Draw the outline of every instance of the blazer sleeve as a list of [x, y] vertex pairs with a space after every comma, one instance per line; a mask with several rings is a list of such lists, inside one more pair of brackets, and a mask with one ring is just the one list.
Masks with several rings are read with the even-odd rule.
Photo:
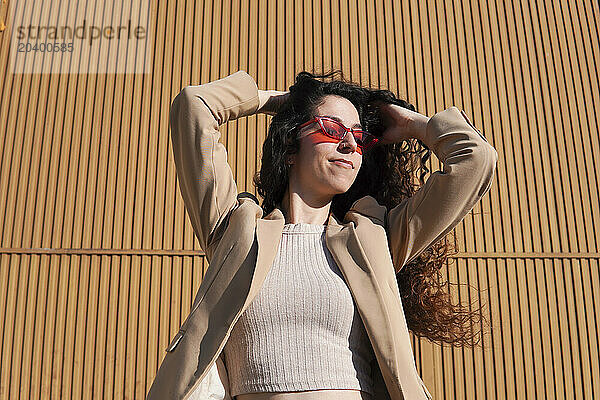
[[170, 108], [169, 119], [174, 158], [181, 193], [195, 233], [202, 249], [206, 252], [211, 243], [213, 236], [230, 211], [237, 205], [237, 187], [231, 170], [227, 162], [227, 155], [225, 146], [219, 142], [220, 135], [219, 126], [235, 119], [256, 113], [259, 105], [258, 88], [253, 78], [244, 71], [239, 71], [224, 78], [204, 84], [187, 86], [175, 97]]
[[443, 237], [458, 224], [491, 187], [498, 157], [497, 152], [474, 126], [463, 111], [454, 106], [435, 114], [428, 122], [423, 142], [433, 151], [443, 165], [443, 170], [432, 173], [423, 186], [409, 198], [404, 200], [385, 214], [386, 229], [395, 270], [399, 272], [404, 265], [410, 262], [427, 248]]

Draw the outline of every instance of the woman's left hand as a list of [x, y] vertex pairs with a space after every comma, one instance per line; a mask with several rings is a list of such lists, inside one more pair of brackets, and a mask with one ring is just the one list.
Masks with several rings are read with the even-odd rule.
[[388, 103], [378, 103], [379, 111], [385, 128], [379, 142], [381, 144], [399, 143], [410, 138], [414, 138], [421, 139], [424, 135], [429, 117], [419, 113], [397, 105]]

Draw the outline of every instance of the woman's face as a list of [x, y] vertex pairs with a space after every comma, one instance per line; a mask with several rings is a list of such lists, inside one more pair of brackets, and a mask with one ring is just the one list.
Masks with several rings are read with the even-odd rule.
[[[353, 183], [361, 166], [363, 156], [357, 152], [357, 145], [352, 134], [347, 134], [342, 141], [334, 143], [328, 138], [319, 133], [311, 134], [316, 131], [320, 132], [320, 125], [316, 121], [299, 131], [300, 145], [299, 152], [289, 157], [292, 163], [290, 170], [290, 184], [295, 191], [309, 191], [316, 198], [330, 198], [337, 194], [346, 192]], [[356, 128], [361, 126], [358, 112], [352, 103], [346, 98], [334, 95], [326, 95], [322, 103], [316, 108], [315, 116], [327, 116], [336, 119], [348, 128]]]

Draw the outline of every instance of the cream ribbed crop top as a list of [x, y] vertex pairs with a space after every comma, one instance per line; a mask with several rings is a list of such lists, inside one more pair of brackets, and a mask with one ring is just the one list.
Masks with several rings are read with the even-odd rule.
[[284, 225], [282, 238], [272, 266], [257, 296], [237, 321], [223, 350], [228, 374], [232, 399], [236, 395], [255, 392], [281, 392], [326, 389], [358, 389], [374, 394], [369, 362], [374, 359], [374, 353], [349, 289], [344, 280], [342, 274], [325, 244], [325, 225], [298, 223]]

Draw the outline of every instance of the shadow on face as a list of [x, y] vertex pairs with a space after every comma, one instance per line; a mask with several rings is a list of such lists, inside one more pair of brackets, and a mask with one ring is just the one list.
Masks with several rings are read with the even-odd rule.
[[[300, 147], [298, 152], [290, 157], [291, 166], [289, 189], [300, 194], [303, 198], [321, 201], [331, 201], [334, 195], [346, 192], [354, 182], [362, 163], [362, 156], [357, 150], [357, 145], [353, 135], [347, 134], [342, 141], [337, 141], [321, 133], [320, 125], [316, 121], [299, 131]], [[326, 116], [337, 120], [349, 128], [360, 128], [360, 120], [358, 112], [352, 103], [346, 98], [334, 95], [326, 95], [315, 111], [315, 116]]]

